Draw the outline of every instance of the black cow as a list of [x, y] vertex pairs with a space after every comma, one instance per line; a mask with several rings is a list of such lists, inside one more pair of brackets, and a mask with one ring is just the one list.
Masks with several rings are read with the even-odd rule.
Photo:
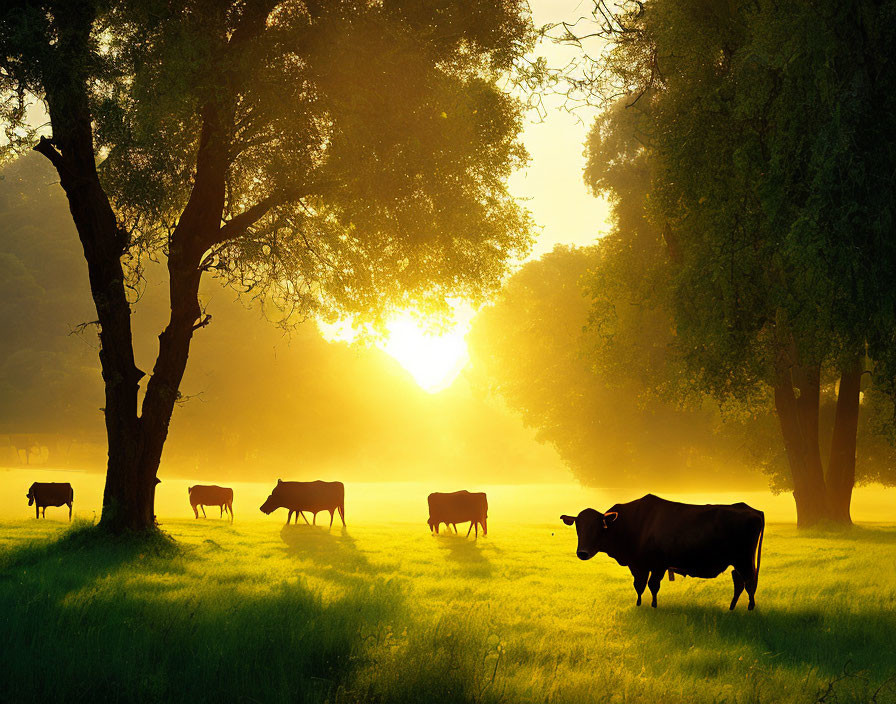
[[705, 578], [715, 578], [731, 565], [734, 585], [734, 595], [729, 609], [734, 609], [741, 593], [746, 589], [749, 597], [749, 610], [754, 608], [764, 529], [764, 514], [744, 503], [728, 505], [694, 505], [668, 501], [650, 494], [628, 503], [615, 505], [604, 514], [588, 507], [576, 516], [560, 516], [566, 525], [576, 525], [578, 540], [577, 557], [586, 561], [599, 552], [604, 552], [631, 571], [639, 605], [646, 584], [651, 590], [653, 607], [657, 607], [657, 596], [663, 576], [668, 570], [671, 581], [673, 574]]
[[70, 483], [48, 483], [36, 482], [31, 485], [26, 496], [29, 506], [35, 505], [36, 518], [45, 517], [45, 510], [49, 505], [54, 507], [67, 505], [69, 509], [69, 521], [72, 517], [73, 489]]

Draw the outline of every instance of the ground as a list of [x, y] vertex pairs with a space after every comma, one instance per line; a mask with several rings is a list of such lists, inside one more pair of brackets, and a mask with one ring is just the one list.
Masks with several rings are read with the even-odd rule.
[[562, 525], [492, 525], [488, 538], [431, 537], [424, 524], [362, 524], [345, 529], [209, 520], [164, 522], [173, 541], [99, 543], [90, 527], [32, 520], [0, 525], [0, 701], [51, 702], [512, 702], [896, 702], [896, 527], [866, 524], [846, 533], [799, 533], [791, 525], [769, 524], [765, 535], [756, 611], [747, 612], [745, 595], [735, 613], [727, 611], [733, 586], [727, 573], [714, 580], [681, 579], [662, 583], [658, 609], [636, 605], [629, 572], [602, 555], [585, 564], [574, 557], [575, 531]]

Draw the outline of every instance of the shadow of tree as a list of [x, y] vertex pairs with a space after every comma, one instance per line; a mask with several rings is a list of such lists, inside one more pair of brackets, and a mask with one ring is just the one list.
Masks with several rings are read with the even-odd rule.
[[221, 698], [230, 701], [326, 701], [353, 679], [353, 673], [365, 663], [365, 638], [382, 628], [396, 608], [397, 591], [374, 583], [326, 600], [299, 582], [259, 583], [251, 573], [229, 581], [202, 579], [203, 557], [193, 549], [181, 548], [166, 538], [114, 540], [91, 529], [76, 528], [55, 541], [23, 546], [0, 554], [0, 627], [4, 634], [4, 665], [0, 670], [0, 689], [3, 700], [21, 702], [78, 702], [87, 699], [111, 702], [195, 702]]
[[466, 576], [489, 578], [492, 574], [492, 566], [490, 561], [483, 551], [483, 547], [480, 541], [468, 539], [461, 535], [447, 534], [443, 536], [437, 536], [437, 543], [448, 559], [455, 563], [462, 573]]
[[634, 627], [651, 629], [657, 637], [667, 640], [669, 649], [685, 651], [696, 643], [705, 649], [724, 653], [744, 647], [751, 649], [758, 658], [773, 660], [777, 667], [808, 665], [816, 669], [823, 677], [836, 678], [852, 665], [852, 670], [864, 670], [873, 678], [881, 681], [896, 674], [896, 662], [881, 657], [881, 653], [892, 652], [893, 634], [896, 630], [896, 614], [891, 610], [869, 613], [829, 610], [825, 613], [812, 609], [765, 607], [760, 603], [752, 613], [742, 609], [731, 612], [722, 605], [714, 606], [695, 604], [680, 606], [662, 606], [658, 610], [642, 608], [625, 613], [622, 618]]
[[798, 536], [809, 540], [830, 539], [835, 539], [839, 541], [852, 541], [864, 543], [896, 545], [896, 526], [877, 526], [865, 524], [863, 525], [841, 526], [832, 525], [800, 531]]

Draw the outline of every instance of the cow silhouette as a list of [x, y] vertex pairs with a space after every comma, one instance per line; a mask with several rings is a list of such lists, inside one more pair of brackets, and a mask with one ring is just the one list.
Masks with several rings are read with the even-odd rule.
[[190, 503], [194, 511], [195, 516], [198, 520], [199, 514], [198, 509], [202, 509], [203, 517], [206, 517], [205, 506], [218, 506], [221, 512], [220, 515], [221, 518], [226, 510], [230, 515], [230, 521], [233, 522], [233, 511], [232, 507], [233, 499], [233, 489], [214, 485], [196, 485], [188, 488]]
[[296, 524], [300, 514], [308, 525], [304, 510], [313, 513], [313, 521], [316, 526], [316, 514], [322, 511], [330, 511], [330, 527], [332, 527], [335, 512], [338, 512], [343, 525], [345, 527], [344, 494], [344, 485], [340, 482], [312, 481], [308, 482], [296, 481], [283, 482], [280, 478], [268, 498], [260, 508], [262, 512], [268, 515], [278, 508], [288, 508], [287, 526], [295, 513]]
[[31, 485], [26, 496], [29, 506], [35, 505], [36, 518], [45, 517], [45, 511], [48, 506], [56, 507], [67, 505], [69, 509], [69, 520], [71, 522], [73, 498], [73, 489], [70, 483], [48, 483], [36, 482]]
[[472, 493], [465, 490], [450, 493], [434, 492], [428, 496], [429, 518], [427, 522], [431, 531], [438, 536], [440, 526], [443, 522], [447, 526], [453, 525], [456, 533], [456, 523], [471, 522], [466, 536], [475, 528], [475, 538], [481, 525], [483, 534], [487, 536], [487, 520], [488, 504], [486, 494], [482, 492]]
[[641, 597], [646, 585], [651, 590], [653, 607], [657, 607], [657, 596], [663, 576], [668, 572], [671, 581], [675, 574], [703, 578], [714, 578], [731, 566], [734, 585], [734, 595], [729, 608], [733, 610], [745, 588], [749, 597], [748, 610], [754, 609], [765, 521], [763, 513], [743, 503], [728, 505], [696, 505], [673, 502], [648, 494], [640, 499], [627, 503], [615, 505], [604, 513], [588, 507], [575, 516], [563, 515], [560, 519], [567, 525], [575, 525], [578, 538], [577, 557], [582, 560], [590, 559], [599, 552], [603, 552], [631, 571], [637, 596], [637, 605], [641, 606]]

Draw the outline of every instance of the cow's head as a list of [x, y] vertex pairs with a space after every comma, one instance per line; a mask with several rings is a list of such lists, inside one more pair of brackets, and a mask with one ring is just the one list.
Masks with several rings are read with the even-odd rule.
[[28, 493], [26, 494], [26, 498], [28, 498], [28, 504], [29, 506], [33, 505], [35, 499], [34, 492], [34, 485], [32, 485], [29, 489]]
[[601, 513], [588, 507], [582, 511], [576, 516], [562, 515], [561, 519], [567, 526], [575, 525], [578, 538], [578, 544], [576, 554], [581, 560], [588, 560], [598, 553], [605, 550], [607, 537], [611, 524], [618, 518], [618, 513], [614, 512]]
[[282, 480], [278, 479], [277, 485], [274, 488], [269, 496], [259, 509], [263, 512], [268, 515], [278, 508], [284, 507], [280, 499], [280, 491]]

